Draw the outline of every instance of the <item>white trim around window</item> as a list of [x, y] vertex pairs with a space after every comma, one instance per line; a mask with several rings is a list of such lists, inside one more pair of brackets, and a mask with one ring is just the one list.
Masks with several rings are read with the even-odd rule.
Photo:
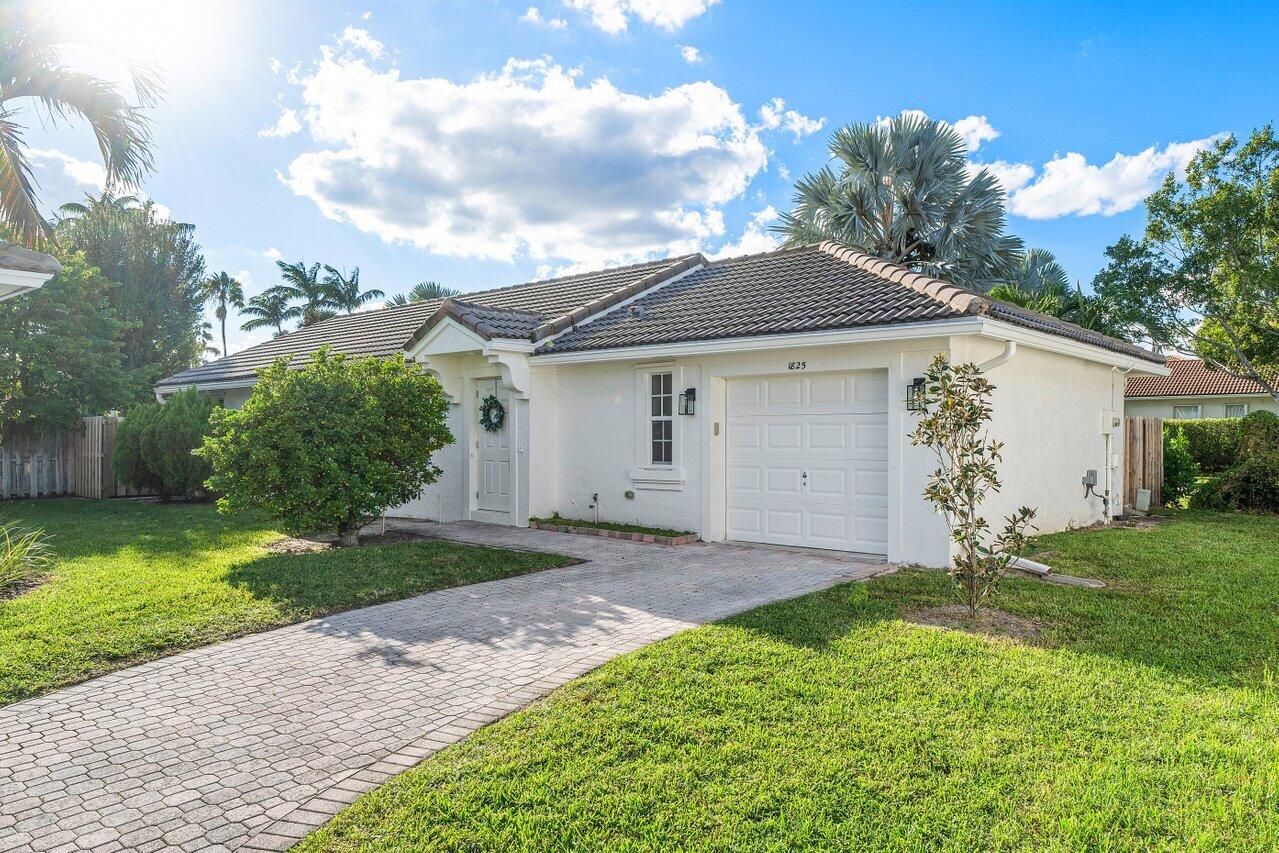
[[1198, 419], [1202, 417], [1202, 405], [1174, 405], [1172, 408], [1172, 419], [1176, 420], [1189, 419]]
[[635, 372], [636, 406], [636, 429], [635, 466], [630, 475], [636, 489], [682, 490], [685, 477], [682, 468], [682, 450], [677, 405], [680, 371], [674, 362], [642, 364]]

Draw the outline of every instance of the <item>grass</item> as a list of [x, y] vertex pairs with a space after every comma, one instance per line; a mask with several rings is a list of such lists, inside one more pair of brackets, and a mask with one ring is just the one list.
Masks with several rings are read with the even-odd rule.
[[558, 515], [542, 518], [530, 518], [530, 521], [546, 524], [607, 530], [667, 537], [676, 537], [689, 535], [691, 531], [685, 531], [611, 522], [564, 518]]
[[178, 651], [347, 609], [404, 598], [433, 590], [521, 574], [572, 562], [562, 557], [458, 545], [439, 541], [409, 542], [297, 555], [268, 553], [262, 546], [279, 536], [266, 524], [246, 515], [222, 516], [209, 505], [159, 505], [136, 502], [55, 500], [5, 503], [0, 508], [6, 518], [47, 531], [55, 557], [45, 571], [47, 583], [18, 597], [0, 601], [0, 705]]
[[762, 608], [625, 656], [439, 754], [363, 798], [302, 844], [302, 851], [445, 850], [1100, 850], [1254, 850], [1279, 848], [1279, 572], [1279, 519], [1181, 512], [1174, 523], [1150, 530], [1114, 529], [1052, 535], [1040, 540], [1059, 571], [1107, 579], [1109, 588], [1092, 590], [1010, 578], [999, 595], [998, 607], [1043, 622], [1045, 635], [1039, 646], [917, 626], [900, 618], [912, 608], [953, 602], [948, 579], [939, 573], [908, 571]]

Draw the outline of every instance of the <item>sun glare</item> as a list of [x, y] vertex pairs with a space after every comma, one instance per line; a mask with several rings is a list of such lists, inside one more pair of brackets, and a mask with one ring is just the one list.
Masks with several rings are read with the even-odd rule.
[[198, 74], [205, 78], [225, 66], [238, 3], [221, 0], [54, 0], [50, 8], [66, 27], [69, 38], [91, 50], [119, 58], [146, 61], [158, 66], [167, 88], [188, 82]]

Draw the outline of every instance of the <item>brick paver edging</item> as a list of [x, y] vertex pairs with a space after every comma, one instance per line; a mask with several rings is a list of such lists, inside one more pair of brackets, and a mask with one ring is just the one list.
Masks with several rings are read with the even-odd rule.
[[528, 528], [555, 532], [588, 535], [637, 542], [675, 546], [691, 544], [700, 540], [698, 534], [692, 533], [676, 536], [668, 536], [581, 526], [560, 525], [531, 521]]

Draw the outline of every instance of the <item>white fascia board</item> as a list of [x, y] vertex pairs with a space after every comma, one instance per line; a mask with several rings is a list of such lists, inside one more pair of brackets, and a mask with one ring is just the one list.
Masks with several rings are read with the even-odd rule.
[[185, 390], [193, 387], [200, 391], [208, 391], [241, 388], [251, 388], [257, 383], [257, 376], [216, 382], [189, 382], [171, 385], [160, 384], [153, 387], [157, 393], [172, 393]]
[[1096, 362], [1136, 373], [1165, 376], [1170, 374], [1169, 368], [1139, 357], [1127, 355], [1053, 334], [1025, 328], [1008, 322], [986, 318], [982, 318], [979, 332], [981, 336], [1003, 341], [1014, 341], [1034, 348]]
[[54, 274], [6, 268], [0, 268], [0, 300], [19, 295], [39, 288], [52, 278]]
[[537, 345], [527, 339], [495, 338], [489, 340], [483, 350], [484, 355], [499, 352], [513, 352], [526, 355], [533, 353]]
[[974, 317], [926, 322], [776, 335], [768, 335], [602, 349], [540, 354], [530, 357], [530, 362], [536, 364], [557, 364], [658, 359], [700, 355], [891, 340], [905, 340], [980, 333], [983, 320]]

